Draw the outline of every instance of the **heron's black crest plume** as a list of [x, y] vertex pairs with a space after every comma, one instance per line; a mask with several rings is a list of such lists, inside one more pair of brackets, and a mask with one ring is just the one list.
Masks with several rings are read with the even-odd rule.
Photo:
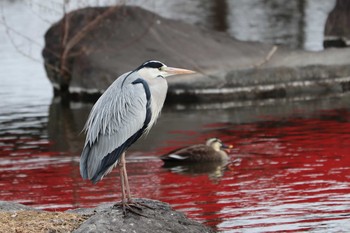
[[124, 79], [122, 83], [122, 87], [123, 86], [126, 79], [135, 72], [136, 72], [142, 69], [143, 68], [153, 68], [158, 69], [164, 66], [167, 66], [163, 63], [155, 60], [151, 60], [144, 62], [144, 63], [134, 70], [129, 73]]
[[137, 70], [139, 70], [143, 68], [155, 68], [157, 69], [162, 67], [165, 66], [163, 63], [155, 60], [149, 60], [151, 61], [147, 61], [137, 68]]

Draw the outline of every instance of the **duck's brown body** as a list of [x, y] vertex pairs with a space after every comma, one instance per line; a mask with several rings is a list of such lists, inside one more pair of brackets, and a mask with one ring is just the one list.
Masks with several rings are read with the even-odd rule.
[[165, 155], [161, 156], [161, 159], [165, 162], [202, 162], [219, 161], [223, 161], [228, 159], [228, 156], [226, 152], [220, 148], [216, 148], [211, 145], [199, 144], [195, 145], [194, 145], [175, 150]]

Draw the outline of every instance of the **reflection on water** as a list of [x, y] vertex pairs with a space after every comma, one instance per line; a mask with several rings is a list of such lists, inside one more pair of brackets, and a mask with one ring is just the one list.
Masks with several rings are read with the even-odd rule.
[[207, 174], [209, 179], [212, 180], [216, 181], [220, 179], [224, 174], [224, 172], [228, 163], [225, 161], [214, 161], [210, 162], [202, 162], [185, 164], [183, 163], [168, 163], [161, 166], [171, 172], [180, 174], [189, 175], [205, 175]]
[[[348, 155], [350, 147], [350, 110], [347, 106], [347, 97], [305, 102], [295, 102], [288, 105], [275, 103], [271, 105], [225, 109], [204, 109], [198, 110], [198, 106], [190, 106], [176, 110], [168, 105], [156, 126], [147, 138], [139, 141], [136, 146], [131, 148], [127, 156], [131, 188], [134, 196], [156, 199], [170, 203], [176, 209], [184, 212], [190, 217], [205, 223], [222, 232], [279, 232], [294, 231], [335, 232], [350, 228], [349, 220], [350, 202], [350, 160]], [[1, 152], [0, 171], [0, 199], [17, 201], [43, 209], [62, 210], [71, 208], [96, 206], [101, 203], [120, 200], [118, 171], [114, 171], [101, 182], [96, 185], [81, 180], [79, 173], [79, 156], [84, 140], [84, 135], [80, 133], [92, 104], [73, 103], [64, 105], [54, 99], [49, 108], [49, 117], [28, 116], [24, 117], [19, 114], [9, 115], [7, 120], [1, 120], [0, 141]], [[224, 142], [235, 145], [229, 164], [219, 164], [164, 167], [158, 156], [179, 147], [201, 142], [207, 137], [220, 137]], [[41, 106], [33, 107], [41, 110]]]

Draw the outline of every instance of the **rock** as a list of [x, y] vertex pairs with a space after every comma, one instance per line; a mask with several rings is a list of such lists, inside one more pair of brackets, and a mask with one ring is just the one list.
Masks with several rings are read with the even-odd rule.
[[16, 211], [31, 210], [35, 210], [35, 208], [27, 206], [20, 204], [14, 202], [0, 201], [0, 212], [12, 212]]
[[[339, 38], [342, 38], [348, 41], [350, 40], [350, 29], [348, 25], [350, 24], [350, 4], [348, 0], [337, 0], [335, 8], [333, 10], [330, 14], [328, 18], [326, 23], [325, 32], [326, 36], [335, 36]], [[350, 47], [350, 43], [346, 45]]]
[[[68, 93], [68, 97], [75, 99], [89, 99], [95, 100], [120, 74], [134, 69], [146, 60], [155, 59], [162, 61], [170, 66], [174, 66], [191, 69], [198, 71], [196, 75], [172, 77], [168, 79], [169, 85], [167, 101], [186, 102], [193, 101], [252, 100], [256, 99], [289, 98], [305, 96], [317, 96], [333, 93], [340, 94], [350, 91], [350, 48], [340, 49], [330, 49], [317, 53], [291, 49], [258, 43], [238, 41], [230, 38], [227, 34], [204, 29], [180, 22], [163, 18], [155, 14], [137, 7], [122, 6], [113, 8], [88, 8], [75, 11], [68, 15], [70, 24], [69, 31], [70, 38], [67, 43], [71, 45], [71, 49], [65, 63], [68, 73], [56, 71], [62, 64], [57, 54], [61, 54], [60, 44], [62, 27], [62, 21], [52, 26], [46, 34], [45, 39], [46, 43], [43, 54], [49, 79], [53, 84], [56, 94]], [[104, 15], [96, 26], [83, 29], [98, 15]]]
[[241, 42], [233, 39], [225, 33], [202, 29], [192, 25], [173, 20], [163, 18], [155, 14], [137, 7], [122, 6], [114, 8], [86, 8], [72, 12], [68, 15], [69, 21], [69, 35], [68, 44], [94, 17], [106, 13], [109, 9], [111, 13], [104, 17], [98, 25], [91, 28], [71, 50], [66, 62], [66, 67], [69, 71], [68, 78], [57, 72], [62, 63], [58, 54], [61, 54], [62, 20], [51, 27], [45, 35], [45, 46], [43, 53], [48, 76], [55, 89], [56, 93], [62, 92], [68, 86], [69, 92], [74, 96], [81, 97], [85, 94], [100, 94], [120, 75], [135, 68], [147, 60], [157, 59], [171, 66], [186, 68], [201, 71], [199, 77], [210, 81], [211, 77], [204, 74], [211, 70], [234, 69], [251, 65], [261, 60], [270, 50], [272, 46], [250, 42]]
[[[174, 211], [168, 204], [154, 200], [144, 199], [136, 199], [154, 209], [150, 209], [146, 207], [142, 207], [142, 214], [146, 216], [141, 216], [130, 213], [125, 217], [122, 216], [122, 211], [120, 207], [113, 207], [113, 204], [99, 206], [94, 210], [94, 214], [76, 230], [74, 232], [76, 233], [101, 232], [120, 232], [131, 233], [135, 232], [140, 233], [148, 233], [150, 232], [155, 233], [179, 232], [205, 233], [214, 232], [213, 230], [185, 217], [185, 215], [179, 212]], [[84, 210], [78, 210], [77, 213], [91, 213], [91, 212]]]
[[[5, 222], [0, 220], [0, 226], [7, 230], [9, 223], [13, 229], [22, 229], [29, 224], [34, 233], [42, 229], [46, 229], [46, 231], [59, 232], [71, 232], [62, 230], [69, 225], [69, 229], [76, 229], [72, 232], [79, 233], [85, 233], [92, 232], [97, 233], [102, 232], [106, 233], [110, 232], [141, 233], [165, 233], [169, 232], [176, 233], [176, 232], [209, 233], [214, 232], [212, 229], [192, 220], [188, 219], [185, 215], [179, 212], [175, 211], [167, 204], [159, 201], [147, 199], [134, 199], [149, 207], [142, 207], [141, 212], [143, 216], [138, 215], [128, 212], [126, 217], [123, 216], [121, 207], [113, 204], [103, 204], [94, 208], [82, 208], [60, 212], [38, 211], [31, 207], [10, 202], [0, 202], [0, 215], [4, 215], [4, 219], [12, 223]], [[7, 211], [19, 211], [15, 215], [7, 216]], [[24, 216], [27, 212], [28, 217]], [[37, 221], [41, 224], [36, 224]]]

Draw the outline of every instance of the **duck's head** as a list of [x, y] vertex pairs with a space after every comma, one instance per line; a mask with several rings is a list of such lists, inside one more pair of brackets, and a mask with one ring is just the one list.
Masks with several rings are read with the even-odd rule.
[[223, 149], [232, 149], [233, 147], [234, 146], [230, 145], [223, 144], [221, 140], [217, 138], [209, 138], [208, 140], [207, 138], [206, 145], [211, 147], [216, 151], [221, 151]]

